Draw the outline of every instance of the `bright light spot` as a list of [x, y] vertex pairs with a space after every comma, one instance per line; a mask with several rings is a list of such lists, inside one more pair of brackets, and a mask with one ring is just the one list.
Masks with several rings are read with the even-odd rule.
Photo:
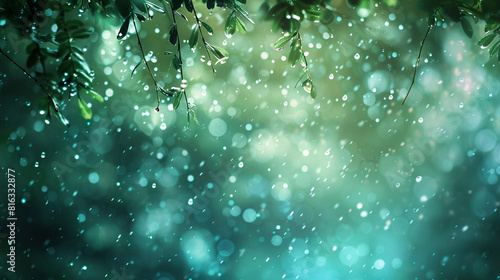
[[250, 208], [247, 208], [243, 213], [243, 218], [247, 223], [251, 223], [255, 221], [257, 217], [257, 214], [255, 210]]
[[384, 269], [385, 264], [384, 260], [380, 259], [379, 259], [375, 261], [374, 266], [376, 269], [381, 270], [383, 267]]
[[215, 137], [220, 137], [224, 135], [226, 133], [227, 129], [227, 125], [225, 121], [219, 118], [216, 118], [212, 119], [209, 125], [209, 132]]
[[95, 172], [93, 172], [89, 174], [88, 179], [91, 182], [89, 183], [95, 184], [99, 182], [99, 175]]

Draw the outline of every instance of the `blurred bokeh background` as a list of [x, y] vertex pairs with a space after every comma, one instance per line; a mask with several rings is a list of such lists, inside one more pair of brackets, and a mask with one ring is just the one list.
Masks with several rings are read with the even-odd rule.
[[[443, 24], [432, 29], [424, 47], [416, 82], [405, 105], [400, 104], [409, 87], [421, 41], [427, 29], [426, 14], [417, 7], [417, 1], [402, 1], [395, 7], [374, 7], [363, 21], [340, 0], [333, 3], [346, 17], [339, 17], [329, 24], [304, 23], [301, 31], [318, 97], [313, 101], [302, 88], [293, 88], [302, 70], [288, 66], [285, 52], [275, 51], [271, 46], [282, 34], [270, 32], [270, 23], [257, 19], [258, 0], [245, 6], [255, 20], [247, 35], [223, 36], [225, 10], [210, 15], [200, 4], [199, 10], [216, 31], [207, 40], [230, 51], [228, 62], [216, 65], [216, 76], [206, 64], [204, 48], [193, 52], [186, 46], [183, 50], [188, 96], [201, 123], [186, 127], [185, 103], [175, 112], [167, 101], [155, 113], [156, 95], [147, 71], [141, 66], [132, 78], [130, 73], [141, 58], [134, 36], [122, 42], [115, 40], [120, 23], [111, 19], [93, 22], [96, 27], [86, 56], [96, 73], [95, 90], [105, 97], [105, 103], [92, 103], [94, 115], [90, 122], [80, 118], [76, 99], [68, 101], [64, 113], [72, 123], [69, 129], [54, 119], [47, 125], [37, 105], [42, 90], [2, 56], [0, 60], [0, 115], [2, 120], [0, 157], [5, 175], [8, 167], [17, 171], [17, 273], [6, 271], [6, 238], [1, 238], [0, 271], [5, 279], [321, 279], [500, 279], [500, 230], [499, 203], [500, 147], [500, 89], [498, 62], [476, 44], [484, 35], [482, 24], [474, 25], [474, 38], [468, 39], [459, 24]], [[140, 34], [158, 79], [167, 86], [181, 84], [168, 67], [171, 58], [162, 54], [169, 49], [165, 35], [170, 22], [168, 17], [156, 14], [153, 20], [140, 24]], [[2, 187], [0, 203], [0, 233], [7, 233], [7, 188]], [[11, 56], [22, 63], [27, 55], [20, 52]], [[2, 42], [5, 49], [12, 48], [7, 40]]]

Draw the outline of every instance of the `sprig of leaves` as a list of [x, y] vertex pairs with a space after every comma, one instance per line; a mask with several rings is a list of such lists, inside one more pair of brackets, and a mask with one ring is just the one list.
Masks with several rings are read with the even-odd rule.
[[[189, 40], [189, 44], [191, 49], [195, 49], [198, 41], [198, 37], [201, 37], [204, 48], [207, 53], [208, 59], [208, 64], [211, 66], [214, 76], [216, 72], [214, 65], [220, 62], [222, 63], [229, 57], [229, 53], [225, 50], [219, 47], [214, 46], [207, 42], [204, 35], [203, 29], [205, 29], [209, 35], [213, 35], [213, 28], [208, 24], [204, 21], [200, 20], [195, 9], [193, 7], [193, 14], [195, 15], [196, 23], [193, 27], [191, 35]], [[217, 59], [216, 63], [212, 62], [211, 52]]]
[[499, 62], [500, 60], [500, 40], [499, 40], [495, 42], [496, 38], [500, 38], [500, 24], [497, 22], [489, 24], [486, 24], [485, 28], [486, 36], [479, 40], [478, 44], [481, 48], [485, 48], [489, 47], [489, 51], [490, 57], [497, 55], [497, 58]]
[[[310, 94], [311, 98], [315, 99], [317, 96], [317, 92], [312, 79], [309, 69], [307, 60], [302, 44], [302, 38], [299, 32], [296, 32], [292, 34], [286, 33], [281, 37], [273, 44], [273, 48], [281, 52], [286, 46], [290, 46], [290, 51], [288, 57], [288, 61], [294, 68], [299, 62], [303, 69], [303, 73], [295, 85], [296, 88], [300, 81], [302, 81], [301, 84], [305, 91]], [[303, 81], [304, 75], [306, 77]]]
[[58, 76], [64, 77], [59, 85], [61, 89], [69, 94], [68, 100], [76, 94], [81, 115], [84, 119], [88, 120], [92, 118], [92, 111], [88, 104], [83, 99], [83, 94], [87, 95], [99, 102], [104, 102], [103, 97], [93, 90], [93, 82], [94, 76], [84, 56], [84, 52], [80, 47], [72, 42], [76, 39], [88, 39], [93, 32], [93, 28], [85, 26], [81, 20], [75, 19], [66, 21], [64, 8], [61, 3], [60, 8], [61, 14], [56, 20], [58, 29], [54, 37], [54, 42], [58, 47], [56, 57], [62, 59], [57, 69]]

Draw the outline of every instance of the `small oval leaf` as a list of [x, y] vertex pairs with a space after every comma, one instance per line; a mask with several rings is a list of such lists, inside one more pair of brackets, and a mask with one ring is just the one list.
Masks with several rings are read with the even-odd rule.
[[123, 39], [127, 34], [128, 32], [130, 20], [130, 16], [126, 18], [126, 19], [120, 28], [118, 33], [117, 38], [119, 40]]
[[473, 34], [473, 29], [471, 23], [464, 17], [462, 17], [461, 22], [461, 24], [465, 34], [470, 38], [472, 38]]
[[491, 44], [492, 41], [496, 38], [497, 34], [491, 34], [482, 38], [478, 43], [478, 45], [482, 47], [486, 47]]
[[286, 33], [281, 37], [273, 44], [273, 48], [280, 51], [289, 43], [292, 38], [292, 36], [288, 33]]

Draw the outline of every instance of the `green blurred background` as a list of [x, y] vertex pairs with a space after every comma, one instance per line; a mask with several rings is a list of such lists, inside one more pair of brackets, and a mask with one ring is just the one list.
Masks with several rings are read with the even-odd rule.
[[[46, 125], [37, 105], [42, 90], [3, 57], [0, 66], [1, 161], [4, 174], [9, 167], [17, 172], [17, 273], [7, 272], [5, 238], [1, 238], [0, 272], [5, 279], [483, 279], [500, 279], [499, 202], [500, 147], [498, 136], [500, 121], [498, 63], [475, 43], [484, 36], [482, 24], [474, 25], [474, 37], [469, 40], [458, 23], [433, 27], [424, 47], [416, 82], [405, 105], [400, 104], [410, 84], [419, 47], [426, 30], [425, 13], [418, 9], [416, 1], [403, 1], [395, 8], [377, 7], [362, 21], [340, 0], [333, 4], [354, 20], [338, 18], [328, 26], [306, 22], [300, 30], [318, 96], [315, 100], [295, 85], [303, 70], [289, 67], [284, 58], [288, 53], [275, 51], [271, 45], [282, 35], [270, 32], [270, 23], [258, 20], [257, 11], [260, 0], [245, 5], [256, 25], [248, 25], [249, 34], [224, 37], [224, 11], [210, 15], [201, 5], [199, 10], [216, 31], [207, 40], [230, 51], [228, 63], [216, 65], [215, 77], [204, 61], [205, 49], [183, 49], [187, 91], [201, 124], [186, 127], [186, 114], [181, 108], [174, 112], [167, 102], [155, 113], [156, 97], [150, 78], [142, 66], [132, 78], [131, 71], [141, 58], [134, 36], [121, 43], [115, 39], [120, 23], [111, 19], [97, 22], [86, 57], [96, 73], [95, 90], [107, 98], [103, 104], [93, 103], [94, 117], [88, 122], [80, 117], [76, 100], [70, 100], [64, 112], [72, 124], [68, 129], [55, 119]], [[153, 20], [140, 25], [140, 35], [159, 80], [168, 86], [181, 83], [168, 68], [166, 29], [170, 23], [166, 16], [156, 14]], [[25, 62], [23, 42], [1, 41], [16, 61]], [[1, 233], [7, 233], [7, 190], [3, 187], [0, 202]]]

